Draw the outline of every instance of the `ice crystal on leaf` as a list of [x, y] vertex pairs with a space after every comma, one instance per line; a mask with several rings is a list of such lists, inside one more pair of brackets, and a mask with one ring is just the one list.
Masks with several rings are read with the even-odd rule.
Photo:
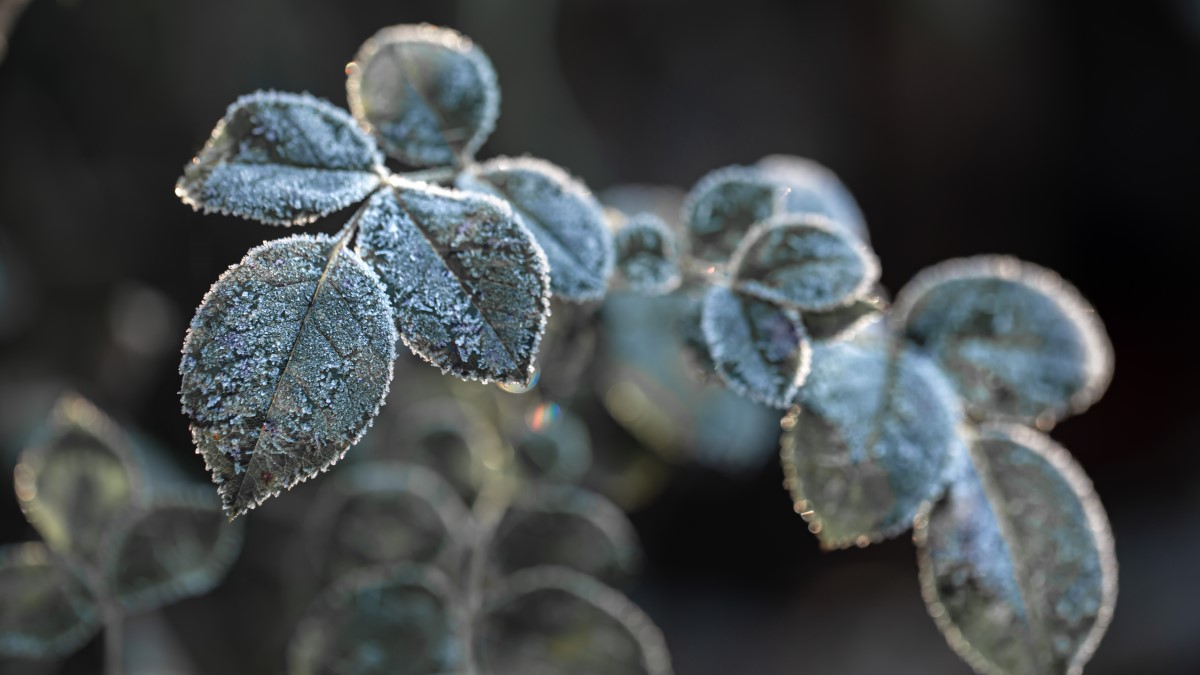
[[373, 142], [345, 111], [309, 95], [259, 91], [239, 98], [228, 110], [197, 157], [186, 168], [176, 187], [176, 194], [195, 209], [230, 214], [275, 225], [302, 225], [364, 199], [379, 183], [383, 160]]
[[782, 211], [787, 192], [784, 187], [765, 177], [751, 167], [731, 166], [714, 171], [703, 177], [689, 193], [683, 205], [682, 218], [688, 230], [691, 254], [704, 261], [718, 263], [726, 261], [752, 226]]
[[233, 518], [332, 465], [361, 437], [379, 409], [391, 379], [396, 337], [389, 300], [377, 276], [346, 245], [347, 232], [337, 237], [300, 235], [272, 241], [252, 250], [216, 282], [196, 312], [185, 341], [181, 363], [183, 411], [191, 418], [192, 437], [211, 471], [227, 515]]
[[631, 216], [616, 233], [617, 267], [624, 282], [631, 290], [642, 294], [655, 295], [669, 292], [679, 285], [681, 278], [678, 260], [678, 247], [674, 234], [666, 223], [653, 214], [643, 212]]

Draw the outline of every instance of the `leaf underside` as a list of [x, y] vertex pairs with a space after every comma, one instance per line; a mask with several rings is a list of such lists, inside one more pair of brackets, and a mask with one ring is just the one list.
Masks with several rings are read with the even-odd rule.
[[385, 397], [391, 377], [396, 338], [390, 305], [377, 276], [339, 238], [301, 235], [272, 241], [252, 250], [215, 283], [194, 316], [183, 347], [181, 402], [191, 421], [193, 440], [211, 470], [226, 513], [232, 518], [331, 466], [365, 433]]

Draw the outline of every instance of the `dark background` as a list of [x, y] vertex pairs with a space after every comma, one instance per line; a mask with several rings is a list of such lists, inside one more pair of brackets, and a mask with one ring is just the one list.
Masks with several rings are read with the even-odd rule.
[[[1114, 623], [1087, 671], [1095, 675], [1200, 673], [1200, 478], [1195, 295], [1200, 197], [1196, 159], [1200, 144], [1200, 3], [1193, 0], [1073, 3], [1038, 0], [913, 0], [830, 2], [770, 0], [563, 0], [290, 1], [34, 0], [18, 23], [0, 73], [0, 407], [5, 451], [0, 495], [9, 495], [12, 443], [41, 417], [58, 387], [73, 386], [127, 424], [147, 431], [203, 478], [177, 400], [176, 352], [187, 321], [209, 284], [251, 246], [282, 231], [233, 219], [197, 215], [174, 198], [172, 184], [230, 102], [253, 89], [306, 90], [344, 106], [344, 67], [363, 40], [385, 24], [425, 21], [457, 27], [480, 43], [496, 65], [503, 92], [502, 119], [481, 155], [532, 153], [567, 167], [597, 189], [628, 181], [689, 186], [707, 170], [780, 152], [812, 157], [837, 170], [863, 206], [889, 289], [898, 289], [916, 270], [945, 258], [985, 252], [1011, 253], [1059, 271], [1093, 301], [1114, 340], [1117, 368], [1110, 392], [1096, 407], [1053, 431], [1089, 472], [1112, 520], [1121, 568], [1121, 592]], [[870, 549], [824, 554], [789, 507], [777, 461], [735, 478], [694, 466], [678, 467], [662, 495], [632, 515], [647, 549], [648, 567], [632, 595], [664, 630], [679, 675], [968, 673], [928, 619], [919, 596], [912, 547], [905, 537]], [[202, 673], [272, 673], [282, 667], [282, 641], [290, 630], [272, 609], [287, 557], [271, 555], [268, 506], [252, 515], [246, 552], [223, 589], [167, 609], [165, 617]], [[0, 542], [33, 538], [13, 498], [0, 498]], [[99, 659], [98, 641], [67, 662], [62, 672], [88, 672]]]

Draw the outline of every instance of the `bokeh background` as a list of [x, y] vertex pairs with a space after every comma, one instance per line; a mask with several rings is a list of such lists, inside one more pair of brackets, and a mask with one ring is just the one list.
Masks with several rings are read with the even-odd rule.
[[[173, 196], [173, 182], [231, 101], [254, 89], [305, 90], [344, 106], [344, 65], [372, 32], [392, 23], [425, 21], [456, 27], [478, 41], [495, 63], [503, 90], [502, 119], [480, 156], [530, 153], [566, 166], [595, 189], [632, 182], [689, 186], [709, 169], [780, 152], [812, 157], [835, 169], [858, 197], [893, 292], [920, 268], [946, 258], [985, 252], [1011, 253], [1059, 271], [1091, 300], [1109, 327], [1118, 358], [1112, 389], [1096, 407], [1053, 431], [1089, 472], [1112, 520], [1122, 573], [1116, 619], [1087, 671], [1094, 675], [1200, 673], [1200, 489], [1196, 258], [1200, 245], [1200, 1], [1186, 0], [1074, 3], [1043, 0], [912, 0], [829, 2], [789, 0], [204, 0], [33, 0], [20, 17], [0, 69], [0, 438], [0, 542], [34, 538], [9, 493], [14, 448], [65, 386], [77, 389], [129, 426], [141, 429], [202, 478], [177, 401], [177, 353], [187, 322], [209, 284], [251, 246], [283, 232], [245, 221], [195, 214]], [[758, 465], [734, 475], [685, 462], [669, 468], [662, 490], [631, 513], [647, 552], [647, 566], [631, 595], [663, 629], [679, 675], [969, 674], [928, 619], [918, 592], [913, 548], [906, 537], [863, 550], [822, 554], [781, 488], [782, 472], [768, 447]], [[165, 626], [200, 673], [281, 673], [288, 620], [276, 609], [287, 594], [287, 529], [273, 526], [272, 503], [251, 515], [245, 552], [224, 587], [166, 610]], [[588, 418], [596, 447], [633, 442], [598, 410]], [[93, 673], [102, 651], [98, 641], [49, 672]]]

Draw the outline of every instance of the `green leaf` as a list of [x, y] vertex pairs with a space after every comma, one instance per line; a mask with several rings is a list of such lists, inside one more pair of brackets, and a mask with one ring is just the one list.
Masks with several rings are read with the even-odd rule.
[[489, 558], [501, 575], [507, 576], [524, 569], [547, 565], [567, 567], [614, 585], [620, 585], [631, 579], [641, 565], [641, 549], [636, 533], [624, 512], [604, 497], [578, 487], [542, 485], [522, 492], [504, 514], [494, 533], [489, 546]]
[[617, 252], [617, 267], [625, 284], [636, 292], [649, 295], [660, 295], [674, 290], [682, 280], [678, 262], [679, 252], [674, 233], [660, 218], [652, 214], [643, 212], [631, 216], [615, 235], [615, 244]]
[[1103, 636], [1112, 615], [1117, 593], [1117, 569], [1109, 523], [1088, 479], [1066, 451], [1042, 434], [1024, 426], [984, 425], [970, 448], [970, 464], [928, 516], [919, 519], [916, 534], [923, 592], [932, 614], [953, 648], [980, 673], [995, 674], [1078, 675]]
[[871, 325], [881, 321], [887, 308], [887, 303], [877, 296], [865, 295], [847, 305], [820, 312], [804, 312], [801, 316], [801, 320], [811, 339], [815, 341], [835, 341], [852, 339], [861, 331]]
[[932, 363], [914, 350], [895, 351], [885, 340], [860, 344], [844, 342], [815, 345], [811, 371], [796, 399], [797, 407], [781, 422], [785, 432], [781, 445], [786, 484], [793, 495], [795, 510], [803, 516], [825, 547], [864, 546], [908, 529], [922, 504], [938, 498], [965, 453], [958, 432], [962, 409], [948, 382]]
[[392, 461], [374, 461], [346, 468], [323, 486], [306, 531], [315, 559], [322, 560], [326, 578], [334, 578], [373, 567], [404, 562], [442, 565], [443, 569], [454, 570], [471, 536], [471, 515], [451, 485], [432, 470], [414, 464]]
[[730, 261], [734, 288], [767, 301], [807, 311], [825, 311], [849, 304], [861, 297], [878, 281], [880, 272], [878, 260], [867, 247], [822, 216], [811, 214], [792, 215], [788, 214], [757, 225], [744, 238]]
[[154, 497], [144, 509], [137, 513], [119, 530], [107, 567], [110, 590], [128, 612], [144, 612], [168, 605], [182, 599], [204, 594], [219, 584], [239, 554], [243, 538], [242, 523], [226, 523], [218, 502], [207, 488], [200, 486], [180, 486]]
[[379, 279], [358, 256], [344, 246], [348, 232], [337, 237], [301, 235], [275, 240], [253, 249], [214, 284], [193, 318], [183, 348], [181, 401], [191, 421], [192, 438], [212, 473], [226, 513], [233, 518], [333, 465], [360, 438], [379, 410], [391, 380], [396, 338], [390, 304]]
[[494, 198], [397, 179], [394, 185], [375, 194], [354, 217], [360, 231], [357, 251], [384, 281], [401, 337], [413, 352], [446, 372], [464, 379], [524, 383], [533, 376], [533, 363], [549, 312], [549, 283], [547, 262], [528, 232], [517, 221], [510, 207]]
[[786, 187], [785, 209], [791, 213], [813, 213], [823, 215], [865, 243], [869, 242], [869, 236], [862, 212], [850, 192], [833, 171], [818, 163], [805, 158], [783, 155], [771, 155], [760, 160], [755, 167], [762, 176]]
[[646, 615], [625, 596], [590, 577], [565, 568], [543, 567], [524, 570], [511, 577], [488, 599], [485, 619], [478, 625], [475, 648], [481, 671], [494, 675], [527, 675], [535, 673], [569, 673], [573, 675], [668, 675], [672, 672], [669, 655], [661, 633]]
[[586, 186], [560, 168], [544, 160], [527, 157], [519, 158], [500, 158], [488, 161], [459, 176], [459, 188], [495, 195], [509, 202], [523, 225], [531, 232], [546, 255], [550, 267], [551, 291], [562, 299], [574, 302], [598, 300], [604, 297], [615, 260], [614, 244], [602, 209]]
[[445, 675], [468, 672], [464, 612], [454, 601], [455, 593], [450, 581], [434, 568], [403, 565], [374, 572], [351, 575], [336, 583], [313, 606], [302, 620], [291, 640], [288, 657], [288, 675], [325, 675], [331, 673], [347, 675]]
[[921, 272], [899, 293], [891, 319], [905, 337], [928, 353], [940, 365], [968, 404], [968, 411], [978, 419], [1032, 422], [1046, 430], [1061, 416], [1082, 411], [1102, 396], [1111, 378], [1113, 362], [1112, 346], [1096, 313], [1076, 289], [1053, 272], [1033, 264], [1002, 256], [984, 256], [946, 261]]
[[301, 225], [362, 200], [379, 185], [383, 161], [372, 141], [346, 112], [310, 95], [262, 91], [239, 98], [216, 126], [209, 141], [185, 169], [176, 186], [176, 195], [197, 210], [233, 215], [275, 225]]
[[755, 401], [780, 409], [787, 409], [809, 372], [812, 349], [797, 311], [770, 304], [723, 287], [712, 286], [705, 297], [701, 324], [707, 346], [717, 372], [732, 390]]
[[423, 24], [394, 26], [382, 29], [364, 43], [348, 68], [347, 95], [352, 112], [379, 140], [387, 154], [407, 164], [421, 166], [463, 164], [472, 157], [493, 129], [498, 115], [500, 96], [495, 73], [486, 55], [466, 37], [450, 29]]
[[0, 657], [44, 658], [68, 654], [76, 650], [96, 634], [100, 626], [99, 613], [87, 585], [40, 542], [0, 546]]
[[702, 178], [690, 191], [683, 205], [682, 220], [689, 235], [691, 254], [704, 261], [719, 264], [727, 261], [751, 227], [784, 211], [787, 189], [762, 175], [758, 170], [750, 167], [731, 166], [713, 171]]
[[128, 440], [116, 425], [100, 411], [79, 396], [68, 394], [59, 399], [50, 417], [48, 427], [21, 456], [14, 475], [17, 498], [25, 515], [51, 549], [65, 556], [95, 562], [107, 548], [109, 531], [140, 499], [141, 475], [130, 454]]

